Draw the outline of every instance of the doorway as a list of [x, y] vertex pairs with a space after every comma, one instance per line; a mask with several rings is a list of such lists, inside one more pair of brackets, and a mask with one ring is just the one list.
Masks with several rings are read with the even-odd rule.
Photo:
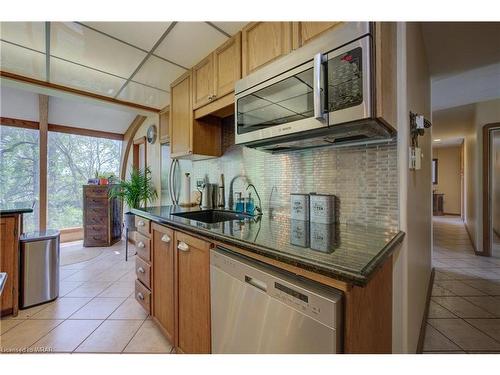
[[483, 131], [483, 147], [484, 149], [483, 156], [483, 243], [485, 255], [489, 256], [500, 257], [500, 123], [485, 125]]

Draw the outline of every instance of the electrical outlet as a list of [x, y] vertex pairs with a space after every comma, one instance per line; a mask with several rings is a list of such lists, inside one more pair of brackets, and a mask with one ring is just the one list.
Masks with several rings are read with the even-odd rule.
[[421, 165], [422, 153], [420, 148], [418, 147], [410, 147], [409, 150], [409, 169], [412, 170], [419, 170], [421, 169]]

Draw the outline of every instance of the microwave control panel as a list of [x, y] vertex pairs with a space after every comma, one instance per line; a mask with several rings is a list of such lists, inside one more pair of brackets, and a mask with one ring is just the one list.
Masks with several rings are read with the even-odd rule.
[[362, 59], [362, 48], [358, 47], [328, 60], [328, 111], [331, 112], [359, 105], [363, 102], [363, 82]]

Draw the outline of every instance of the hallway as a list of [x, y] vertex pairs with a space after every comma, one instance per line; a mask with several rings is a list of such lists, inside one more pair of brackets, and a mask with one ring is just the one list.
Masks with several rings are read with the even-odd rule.
[[463, 223], [459, 217], [449, 216], [433, 217], [434, 232], [433, 267], [435, 267], [435, 275], [427, 322], [423, 349], [423, 353], [500, 353], [500, 258], [493, 258], [481, 257], [475, 255]]

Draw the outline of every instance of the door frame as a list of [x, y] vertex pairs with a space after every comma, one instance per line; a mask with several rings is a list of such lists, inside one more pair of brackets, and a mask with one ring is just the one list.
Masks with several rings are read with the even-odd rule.
[[492, 131], [500, 128], [500, 122], [483, 125], [483, 131], [482, 129], [483, 143], [483, 159], [482, 163], [483, 177], [482, 181], [483, 185], [482, 199], [483, 203], [483, 254], [486, 256], [492, 256], [491, 239], [491, 227], [492, 223], [491, 216], [491, 195], [490, 182], [491, 178], [490, 173], [491, 149], [490, 151], [491, 135]]
[[140, 145], [144, 145], [144, 152], [143, 156], [144, 160], [144, 166], [147, 167], [147, 146], [146, 137], [144, 136], [133, 140], [133, 160], [132, 164], [133, 168], [138, 169], [140, 168], [139, 164], [140, 154]]

